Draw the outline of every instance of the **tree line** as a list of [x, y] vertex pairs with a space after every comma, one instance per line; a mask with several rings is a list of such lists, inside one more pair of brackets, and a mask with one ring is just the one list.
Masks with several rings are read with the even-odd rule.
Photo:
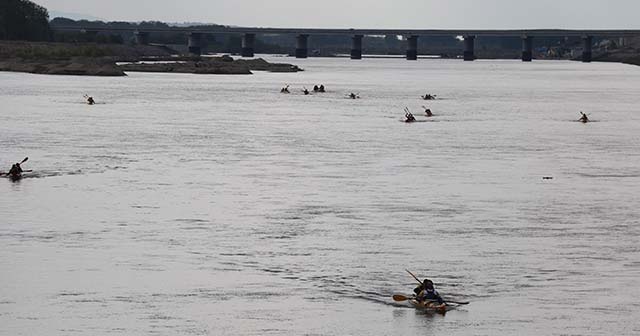
[[[170, 29], [175, 27], [167, 23], [158, 21], [128, 22], [115, 21], [109, 22], [81, 20], [75, 20], [57, 17], [50, 21], [47, 9], [28, 0], [0, 0], [0, 40], [52, 41], [59, 42], [88, 42], [126, 44], [131, 44], [135, 42], [133, 31], [149, 29]], [[522, 43], [520, 37], [479, 37], [476, 41], [476, 53], [486, 57], [518, 57]], [[314, 35], [309, 40], [310, 55], [325, 56], [339, 54], [348, 54], [351, 44], [351, 37], [338, 35]], [[446, 57], [459, 55], [464, 47], [462, 41], [456, 37], [425, 37], [418, 38], [418, 48], [421, 54], [441, 55]], [[363, 53], [401, 55], [405, 53], [407, 42], [397, 36], [365, 36], [363, 40]], [[255, 53], [291, 53], [295, 48], [295, 34], [257, 34], [255, 42]], [[232, 53], [239, 53], [241, 49], [241, 34], [205, 34], [203, 38], [205, 52]], [[167, 31], [150, 34], [150, 43], [179, 48], [185, 45], [187, 38], [185, 32]], [[579, 39], [549, 38], [536, 38], [535, 45], [567, 49], [580, 43]], [[54, 27], [72, 27], [95, 28], [98, 34], [89, 34], [78, 31], [74, 32], [53, 31]], [[219, 27], [218, 24], [190, 26], [194, 28], [203, 29]], [[130, 31], [116, 30], [124, 28]]]
[[0, 0], [0, 40], [19, 40], [42, 41], [49, 41], [52, 37], [52, 32], [49, 23], [49, 15], [47, 9], [28, 0]]

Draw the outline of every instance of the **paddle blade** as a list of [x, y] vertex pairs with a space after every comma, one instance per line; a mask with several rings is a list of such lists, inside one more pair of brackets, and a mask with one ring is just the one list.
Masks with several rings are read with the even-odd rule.
[[26, 157], [19, 163], [21, 164], [25, 162], [30, 158]]
[[393, 300], [396, 301], [405, 301], [410, 299], [410, 298], [400, 294], [397, 294], [393, 295]]
[[452, 303], [462, 305], [466, 305], [470, 303], [469, 301], [464, 302], [454, 301], [446, 301], [446, 303]]

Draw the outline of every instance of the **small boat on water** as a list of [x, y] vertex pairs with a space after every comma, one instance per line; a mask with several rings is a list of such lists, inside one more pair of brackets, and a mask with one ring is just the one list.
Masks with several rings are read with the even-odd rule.
[[394, 294], [392, 297], [394, 301], [399, 302], [408, 301], [411, 306], [417, 309], [431, 312], [443, 314], [450, 310], [454, 309], [458, 305], [464, 305], [469, 304], [469, 302], [448, 300], [444, 300], [435, 290], [432, 280], [427, 279], [421, 281], [412, 273], [408, 270], [406, 270], [420, 285], [413, 290], [416, 295], [411, 295], [409, 296], [401, 294]]
[[0, 177], [3, 177], [8, 179], [12, 181], [17, 181], [22, 179], [23, 177], [23, 175], [21, 174], [8, 174], [2, 173], [1, 175], [0, 173]]

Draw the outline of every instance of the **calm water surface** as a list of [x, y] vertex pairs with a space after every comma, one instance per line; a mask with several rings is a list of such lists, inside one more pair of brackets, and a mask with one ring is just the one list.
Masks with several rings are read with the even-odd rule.
[[[640, 333], [640, 196], [640, 68], [617, 64], [496, 61], [393, 60], [279, 59], [300, 65], [307, 71], [296, 74], [257, 73], [251, 77], [132, 73], [126, 78], [99, 78], [0, 73], [0, 166], [6, 171], [12, 162], [30, 156], [23, 168], [35, 171], [18, 183], [0, 178], [0, 335], [636, 335]], [[432, 279], [445, 298], [472, 302], [442, 316], [423, 313], [392, 301], [392, 293], [410, 293], [415, 284], [404, 268]], [[420, 105], [428, 105], [436, 115], [427, 122], [401, 123], [405, 105], [423, 122]], [[303, 96], [300, 90], [324, 83], [328, 93]], [[575, 123], [580, 110], [591, 114], [592, 124]], [[418, 98], [429, 91], [442, 99], [428, 103]], [[98, 105], [84, 105], [84, 93], [94, 95]], [[284, 84], [292, 84], [292, 95], [277, 93]], [[349, 92], [359, 93], [361, 100], [345, 99]]]

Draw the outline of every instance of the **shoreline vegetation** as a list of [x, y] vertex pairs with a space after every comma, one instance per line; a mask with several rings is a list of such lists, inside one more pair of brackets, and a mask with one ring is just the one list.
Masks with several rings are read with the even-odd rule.
[[619, 50], [621, 51], [609, 52], [599, 55], [593, 57], [592, 61], [597, 62], [605, 62], [620, 63], [638, 66], [640, 66], [640, 52], [633, 50]]
[[296, 72], [304, 70], [295, 65], [282, 63], [271, 63], [259, 58], [248, 60], [235, 60], [228, 55], [211, 57], [205, 56], [176, 56], [177, 52], [163, 46], [152, 46], [108, 44], [9, 41], [0, 41], [0, 71], [24, 72], [38, 74], [72, 75], [89, 76], [126, 76], [126, 72], [157, 72], [180, 73], [209, 74], [250, 74], [254, 71], [285, 72]]
[[[76, 43], [56, 42], [0, 41], [0, 71], [22, 72], [38, 74], [92, 76], [126, 76], [126, 72], [148, 72], [241, 75], [250, 75], [254, 71], [285, 72], [296, 72], [304, 70], [295, 65], [284, 63], [270, 63], [261, 58], [249, 59], [235, 59], [228, 55], [218, 56], [180, 56], [178, 51], [162, 45], [138, 45], [108, 44], [88, 42]], [[593, 56], [593, 62], [614, 62], [640, 66], [640, 55], [634, 48], [625, 48]]]

